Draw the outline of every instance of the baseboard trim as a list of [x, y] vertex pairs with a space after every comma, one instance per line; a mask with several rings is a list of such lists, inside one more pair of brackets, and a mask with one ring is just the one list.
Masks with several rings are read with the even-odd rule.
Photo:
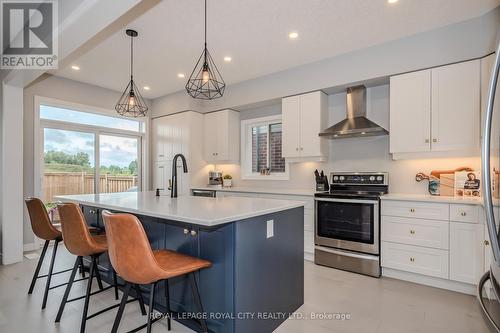
[[39, 249], [39, 245], [37, 243], [33, 242], [33, 243], [24, 244], [23, 247], [23, 252], [27, 252], [34, 251]]
[[432, 277], [414, 273], [406, 272], [389, 268], [382, 268], [382, 276], [385, 277], [393, 278], [433, 287], [449, 290], [462, 293], [471, 295], [475, 295], [477, 286], [471, 284], [448, 280], [440, 278]]
[[314, 262], [314, 255], [313, 253], [305, 252], [304, 253], [304, 260], [312, 262]]

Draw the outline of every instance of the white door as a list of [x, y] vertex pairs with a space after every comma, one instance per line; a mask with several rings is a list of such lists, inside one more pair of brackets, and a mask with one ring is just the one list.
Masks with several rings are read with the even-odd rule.
[[472, 284], [476, 284], [484, 270], [484, 226], [481, 224], [468, 223], [450, 222], [450, 279], [453, 280]]
[[432, 69], [432, 151], [468, 150], [479, 148], [480, 130], [480, 64], [479, 60], [472, 61], [445, 66]]
[[217, 133], [218, 129], [217, 118], [217, 113], [210, 113], [204, 115], [204, 150], [205, 160], [210, 163], [216, 161], [216, 157], [215, 155], [217, 147]]
[[321, 104], [322, 92], [315, 92], [306, 94], [300, 96], [300, 144], [299, 149], [300, 155], [309, 157], [314, 156], [322, 156], [320, 138], [318, 134], [321, 130], [320, 126], [321, 122], [321, 116], [322, 106]]
[[283, 157], [299, 157], [301, 153], [299, 152], [301, 135], [300, 130], [301, 128], [300, 123], [301, 119], [300, 112], [300, 96], [293, 96], [291, 97], [283, 98], [282, 101], [282, 154]]
[[431, 84], [431, 70], [425, 70], [416, 72], [390, 77], [390, 153], [402, 153], [425, 152], [430, 151]]

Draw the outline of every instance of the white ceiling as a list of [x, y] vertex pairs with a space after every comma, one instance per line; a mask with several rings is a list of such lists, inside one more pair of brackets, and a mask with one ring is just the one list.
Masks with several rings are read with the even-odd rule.
[[[392, 5], [382, 0], [208, 0], [208, 47], [217, 64], [226, 83], [230, 84], [258, 77], [297, 66], [426, 31], [482, 15], [500, 5], [500, 0], [402, 0]], [[140, 87], [151, 86], [151, 91], [141, 91], [146, 98], [153, 98], [184, 89], [184, 85], [203, 48], [203, 0], [164, 0], [124, 28], [135, 28], [140, 34], [135, 43], [135, 80]], [[129, 41], [123, 30], [113, 35], [67, 66], [56, 71], [56, 75], [119, 91], [124, 89], [129, 76]], [[300, 37], [293, 41], [288, 39], [289, 31], [297, 31]], [[227, 55], [232, 57], [232, 63], [225, 63], [222, 58]], [[177, 73], [186, 73], [185, 79], [177, 79]], [[71, 70], [73, 63], [81, 67], [80, 71]]]

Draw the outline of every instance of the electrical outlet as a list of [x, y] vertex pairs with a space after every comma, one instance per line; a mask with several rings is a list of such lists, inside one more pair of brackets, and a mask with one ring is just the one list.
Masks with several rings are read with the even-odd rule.
[[274, 220], [268, 220], [267, 223], [267, 238], [270, 238], [274, 236]]

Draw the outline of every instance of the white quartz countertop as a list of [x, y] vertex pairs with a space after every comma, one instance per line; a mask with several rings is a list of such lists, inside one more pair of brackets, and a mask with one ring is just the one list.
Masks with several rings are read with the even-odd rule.
[[285, 195], [308, 196], [313, 196], [317, 192], [312, 189], [286, 189], [272, 188], [250, 187], [219, 187], [221, 188], [215, 187], [202, 186], [198, 187], [191, 187], [191, 189], [204, 190], [211, 190], [221, 192], [238, 192], [255, 193], [276, 194]]
[[468, 204], [483, 205], [483, 199], [481, 198], [464, 197], [442, 196], [438, 196], [415, 194], [395, 193], [391, 193], [382, 196], [381, 199], [384, 200], [391, 200], [410, 201], [433, 202], [447, 203], [464, 204]]
[[165, 195], [156, 198], [154, 190], [145, 192], [129, 192], [57, 196], [56, 199], [65, 202], [70, 202], [102, 208], [172, 220], [206, 226], [213, 226], [281, 211], [304, 206], [303, 202], [298, 201], [257, 198], [235, 197], [213, 198], [186, 196], [175, 198]]

